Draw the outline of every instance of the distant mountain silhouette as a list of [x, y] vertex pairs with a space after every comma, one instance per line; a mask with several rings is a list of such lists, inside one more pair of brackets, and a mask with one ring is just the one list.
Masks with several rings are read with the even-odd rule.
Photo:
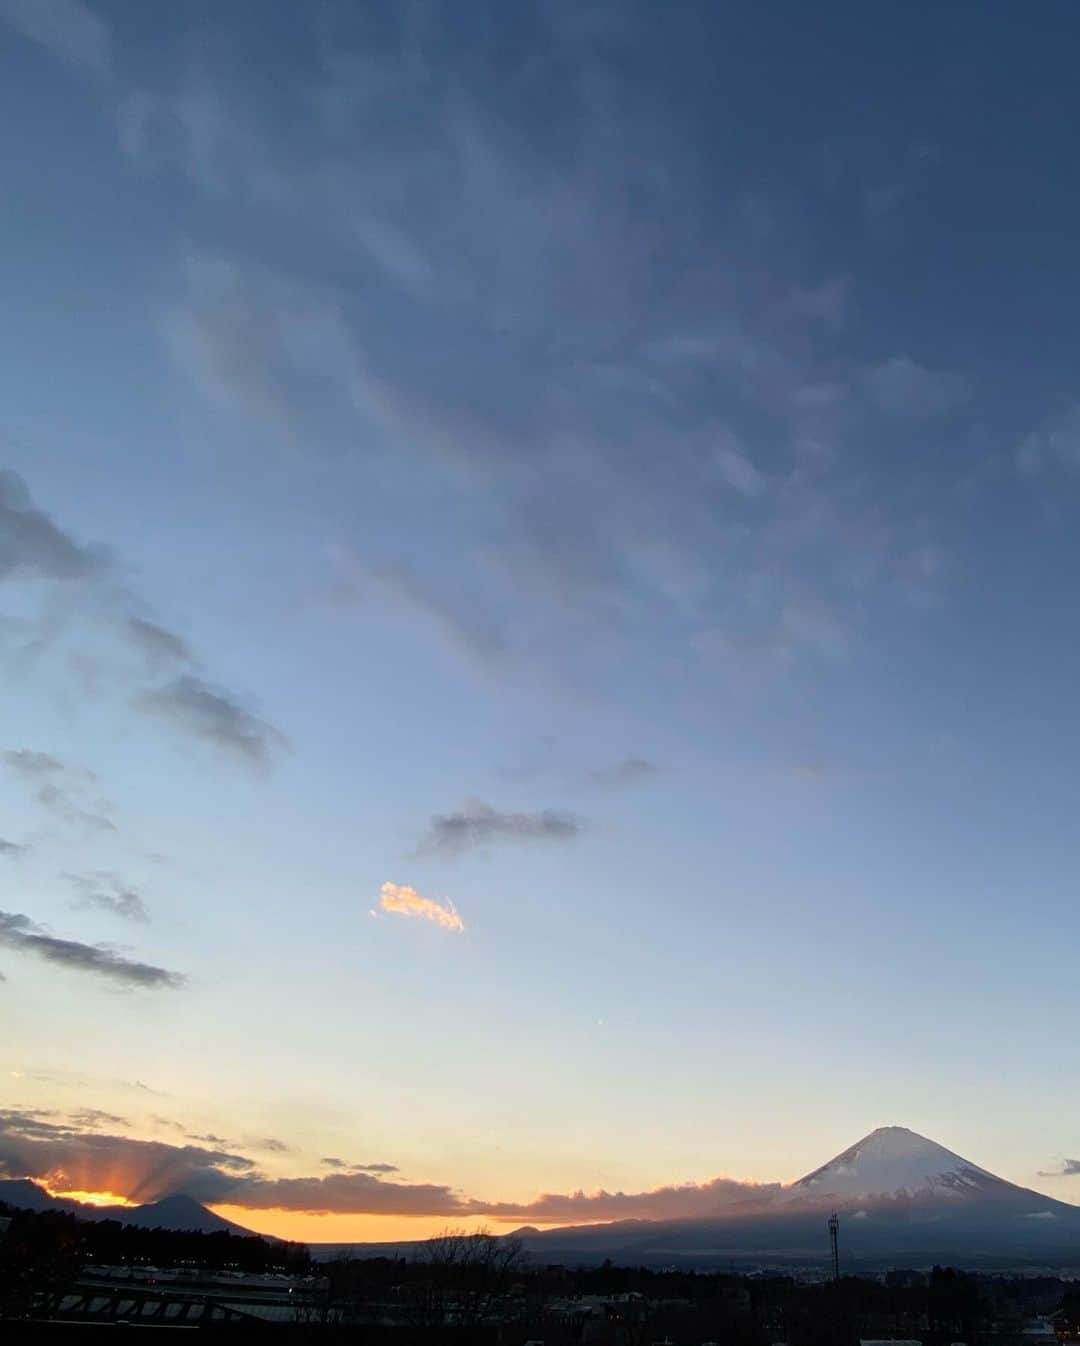
[[206, 1233], [225, 1232], [242, 1235], [251, 1235], [253, 1231], [221, 1217], [186, 1194], [176, 1194], [154, 1202], [134, 1207], [123, 1208], [120, 1217], [127, 1223], [146, 1228], [162, 1228], [180, 1231], [194, 1231]]
[[[840, 1214], [840, 1265], [851, 1270], [941, 1262], [959, 1266], [996, 1268], [1037, 1264], [1080, 1268], [1080, 1209], [1009, 1182], [904, 1127], [881, 1127], [790, 1186], [764, 1188], [733, 1206], [718, 1203], [715, 1213], [693, 1219], [654, 1221], [640, 1219], [539, 1231], [530, 1227], [514, 1231], [538, 1261], [585, 1265], [609, 1258], [621, 1264], [699, 1266], [825, 1264], [830, 1256], [826, 1221], [833, 1209]], [[362, 1245], [367, 1253], [399, 1251], [409, 1245]]]
[[[736, 1262], [759, 1264], [825, 1263], [829, 1252], [825, 1220], [834, 1209], [840, 1214], [841, 1263], [850, 1269], [942, 1262], [971, 1267], [1042, 1265], [1080, 1267], [1080, 1209], [1007, 1181], [905, 1127], [881, 1127], [790, 1186], [762, 1188], [761, 1196], [703, 1217], [674, 1221], [633, 1220], [539, 1231], [529, 1226], [515, 1232], [533, 1254], [544, 1261], [577, 1264], [611, 1260], [629, 1264], [716, 1266]], [[0, 1201], [32, 1210], [66, 1210], [88, 1220], [114, 1219], [146, 1228], [249, 1234], [253, 1232], [223, 1219], [193, 1199], [180, 1193], [142, 1206], [101, 1208], [53, 1197], [32, 1180], [0, 1181]], [[345, 1248], [370, 1255], [400, 1251], [416, 1244], [325, 1244], [318, 1255]]]
[[223, 1232], [250, 1236], [255, 1232], [220, 1217], [191, 1197], [183, 1194], [172, 1195], [155, 1202], [134, 1206], [97, 1206], [53, 1196], [38, 1184], [28, 1179], [0, 1180], [0, 1200], [14, 1207], [36, 1211], [56, 1210], [66, 1212], [87, 1220], [114, 1220], [148, 1229], [155, 1228], [206, 1233]]
[[11, 1206], [26, 1210], [39, 1211], [58, 1209], [75, 1211], [79, 1204], [74, 1202], [54, 1197], [36, 1183], [29, 1179], [16, 1179], [14, 1180], [0, 1180], [0, 1200]]
[[840, 1214], [841, 1262], [853, 1267], [940, 1260], [971, 1266], [1052, 1262], [1080, 1266], [1080, 1208], [1006, 1181], [907, 1128], [892, 1126], [878, 1129], [790, 1186], [768, 1192], [754, 1210], [722, 1211], [703, 1219], [659, 1222], [637, 1221], [551, 1230], [524, 1235], [526, 1246], [548, 1261], [593, 1261], [606, 1256], [620, 1262], [718, 1264], [735, 1259], [769, 1262], [826, 1261], [828, 1246], [825, 1220], [834, 1209]]

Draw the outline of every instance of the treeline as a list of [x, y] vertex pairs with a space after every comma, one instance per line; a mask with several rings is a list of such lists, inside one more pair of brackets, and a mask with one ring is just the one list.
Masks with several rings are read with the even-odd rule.
[[539, 1265], [524, 1258], [512, 1242], [463, 1236], [439, 1241], [409, 1258], [342, 1259], [324, 1267], [328, 1284], [322, 1316], [323, 1323], [392, 1324], [427, 1328], [497, 1327], [505, 1346], [543, 1339], [547, 1346], [645, 1346], [664, 1339], [677, 1343], [724, 1342], [729, 1346], [763, 1346], [780, 1340], [792, 1346], [856, 1346], [860, 1338], [912, 1338], [934, 1346], [960, 1341], [976, 1346], [1020, 1340], [1025, 1318], [1058, 1310], [1080, 1316], [1074, 1284], [1057, 1279], [976, 1275], [937, 1266], [930, 1272], [897, 1272], [881, 1278], [844, 1277], [840, 1281], [809, 1284], [789, 1277], [604, 1265], [588, 1268]]

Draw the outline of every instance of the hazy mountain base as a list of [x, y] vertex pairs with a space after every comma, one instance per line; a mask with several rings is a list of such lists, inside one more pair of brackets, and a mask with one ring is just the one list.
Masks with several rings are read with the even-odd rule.
[[[666, 1223], [634, 1222], [543, 1231], [515, 1230], [534, 1263], [592, 1267], [609, 1261], [622, 1265], [694, 1268], [705, 1270], [827, 1268], [831, 1258], [825, 1219], [816, 1214], [721, 1221]], [[891, 1219], [880, 1214], [840, 1222], [841, 1268], [852, 1273], [887, 1270], [897, 1266], [928, 1267], [938, 1263], [985, 1271], [1034, 1270], [1073, 1274], [1080, 1271], [1080, 1211], [1067, 1222], [1017, 1216], [988, 1217], [982, 1212], [944, 1217], [935, 1211], [924, 1218]], [[424, 1245], [420, 1242], [310, 1245], [312, 1256], [319, 1261], [342, 1257], [417, 1256]]]
[[[516, 1231], [535, 1261], [586, 1266], [610, 1260], [629, 1265], [722, 1268], [824, 1266], [830, 1261], [826, 1221], [831, 1210], [839, 1211], [842, 1266], [852, 1271], [944, 1263], [972, 1269], [1069, 1268], [1080, 1266], [1080, 1209], [1003, 1179], [905, 1127], [881, 1127], [789, 1187], [763, 1191], [758, 1204], [691, 1220], [633, 1221], [559, 1228], [542, 1232], [532, 1228]], [[134, 1225], [249, 1233], [179, 1193], [140, 1207], [94, 1208], [53, 1197], [32, 1180], [0, 1181], [0, 1200], [35, 1209], [61, 1209], [88, 1220], [111, 1219]], [[413, 1256], [424, 1248], [421, 1242], [314, 1245], [313, 1254], [323, 1260], [337, 1256]]]

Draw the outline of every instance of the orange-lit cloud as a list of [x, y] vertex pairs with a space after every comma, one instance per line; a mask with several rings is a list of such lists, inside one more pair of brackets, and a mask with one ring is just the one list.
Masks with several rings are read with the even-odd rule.
[[474, 1218], [556, 1225], [596, 1223], [627, 1219], [671, 1220], [718, 1217], [762, 1210], [781, 1190], [780, 1184], [754, 1184], [721, 1176], [700, 1184], [669, 1185], [640, 1192], [545, 1193], [528, 1202], [492, 1202], [463, 1195], [443, 1184], [395, 1182], [362, 1172], [321, 1176], [267, 1179], [240, 1177], [228, 1199], [230, 1204], [249, 1210], [303, 1213], [321, 1216], [385, 1216]]
[[55, 1187], [43, 1182], [42, 1186], [54, 1197], [75, 1201], [81, 1204], [97, 1206], [132, 1206], [136, 1204], [126, 1197], [110, 1192], [101, 1192], [64, 1189], [63, 1187]]
[[447, 930], [458, 932], [464, 932], [464, 925], [452, 902], [443, 904], [422, 895], [409, 886], [385, 882], [381, 888], [380, 906], [382, 910], [390, 913], [427, 920]]
[[754, 1183], [726, 1177], [717, 1177], [705, 1182], [663, 1186], [640, 1192], [579, 1191], [571, 1193], [545, 1193], [526, 1203], [499, 1202], [486, 1204], [472, 1203], [473, 1207], [496, 1220], [544, 1222], [562, 1225], [632, 1219], [645, 1220], [674, 1220], [707, 1218], [746, 1213], [764, 1208], [781, 1190], [781, 1185], [774, 1183]]
[[[182, 1191], [228, 1212], [228, 1219], [281, 1236], [333, 1240], [332, 1225], [342, 1239], [376, 1237], [379, 1228], [390, 1238], [423, 1237], [436, 1225], [491, 1221], [542, 1226], [599, 1223], [624, 1219], [673, 1220], [745, 1215], [766, 1210], [782, 1189], [778, 1184], [757, 1184], [720, 1176], [699, 1184], [668, 1185], [641, 1191], [546, 1193], [522, 1202], [484, 1200], [441, 1182], [409, 1182], [395, 1179], [392, 1163], [373, 1163], [344, 1172], [275, 1177], [258, 1170], [253, 1160], [241, 1154], [189, 1144], [175, 1145], [93, 1130], [107, 1114], [85, 1110], [78, 1114], [0, 1111], [0, 1176], [35, 1178], [55, 1194], [97, 1204], [136, 1204]], [[319, 1233], [307, 1221], [324, 1221]]]
[[86, 1113], [66, 1116], [29, 1111], [0, 1111], [0, 1176], [36, 1178], [54, 1193], [114, 1193], [138, 1204], [181, 1191], [203, 1201], [222, 1199], [243, 1177], [255, 1174], [255, 1163], [246, 1156], [197, 1145], [176, 1145], [111, 1134], [87, 1127]]
[[305, 1212], [315, 1214], [435, 1216], [446, 1217], [480, 1213], [473, 1209], [476, 1204], [444, 1184], [398, 1182], [367, 1173], [341, 1173], [307, 1177], [265, 1179], [243, 1177], [236, 1181], [227, 1199], [230, 1203], [253, 1209]]

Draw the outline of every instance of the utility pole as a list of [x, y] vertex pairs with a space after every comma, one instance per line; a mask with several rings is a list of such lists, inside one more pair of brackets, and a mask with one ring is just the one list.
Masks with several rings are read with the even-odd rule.
[[838, 1244], [839, 1224], [838, 1214], [834, 1211], [828, 1221], [828, 1228], [830, 1238], [834, 1281], [838, 1281], [840, 1277]]

